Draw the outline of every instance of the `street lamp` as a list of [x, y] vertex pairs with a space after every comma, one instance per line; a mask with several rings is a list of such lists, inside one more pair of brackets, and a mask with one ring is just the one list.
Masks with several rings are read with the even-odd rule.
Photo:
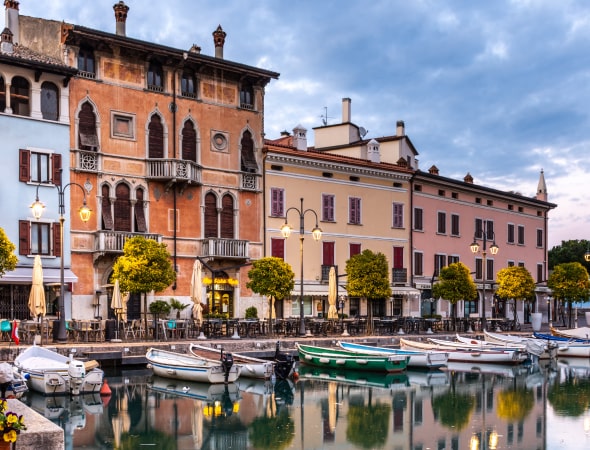
[[[66, 188], [73, 186], [79, 187], [83, 193], [83, 205], [79, 210], [80, 219], [85, 223], [90, 219], [91, 211], [86, 202], [86, 192], [82, 186], [74, 182], [71, 182], [62, 187], [62, 169], [60, 169], [59, 182], [56, 186], [58, 192], [60, 232], [60, 288], [59, 311], [59, 327], [57, 337], [58, 342], [63, 343], [67, 342], [67, 335], [65, 321], [65, 311], [64, 266], [64, 236], [65, 208], [64, 195]], [[32, 213], [36, 220], [40, 219], [46, 206], [39, 200], [38, 190], [40, 185], [37, 185], [36, 198], [35, 202], [30, 206]]]
[[281, 233], [286, 240], [290, 235], [292, 230], [291, 226], [287, 222], [287, 217], [289, 212], [293, 210], [299, 214], [300, 228], [300, 295], [300, 335], [305, 335], [306, 333], [304, 319], [304, 308], [303, 310], [304, 302], [303, 297], [304, 289], [303, 285], [304, 277], [303, 266], [304, 268], [303, 252], [304, 232], [304, 218], [307, 213], [313, 213], [316, 221], [315, 226], [311, 232], [315, 241], [319, 241], [321, 239], [322, 231], [318, 225], [318, 217], [316, 212], [312, 209], [308, 209], [304, 210], [303, 205], [303, 198], [300, 198], [300, 208], [292, 207], [288, 208], [285, 214], [285, 222], [281, 228]]
[[584, 258], [586, 262], [590, 262], [590, 241], [587, 246], [587, 249], [584, 255]]
[[[489, 252], [493, 255], [497, 255], [499, 248], [495, 242], [495, 235], [493, 231], [489, 231], [487, 225], [488, 221], [484, 220], [482, 224], [482, 234], [483, 240], [481, 252], [482, 256], [483, 272], [483, 285], [482, 292], [483, 296], [482, 307], [482, 329], [486, 329], [485, 307], [486, 297], [486, 290], [487, 268], [486, 258], [487, 254], [487, 242], [490, 238], [492, 240], [492, 244], [489, 248]], [[480, 251], [480, 247], [477, 241], [477, 229], [474, 237], [474, 241], [470, 246], [472, 253], [476, 254]], [[488, 236], [489, 233], [492, 236]]]

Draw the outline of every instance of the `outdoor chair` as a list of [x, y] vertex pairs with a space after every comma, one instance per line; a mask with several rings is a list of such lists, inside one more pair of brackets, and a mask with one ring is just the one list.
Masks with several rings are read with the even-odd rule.
[[0, 323], [1, 340], [6, 341], [10, 341], [11, 339], [12, 324], [10, 321], [6, 320], [2, 320]]

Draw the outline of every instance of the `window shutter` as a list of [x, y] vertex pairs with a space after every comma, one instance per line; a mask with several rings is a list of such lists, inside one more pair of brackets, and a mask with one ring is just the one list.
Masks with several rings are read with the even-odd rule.
[[220, 220], [221, 224], [221, 232], [220, 237], [225, 238], [234, 239], [234, 223], [233, 198], [229, 195], [225, 195], [222, 199], [222, 208]]
[[104, 230], [113, 230], [113, 221], [110, 201], [109, 194], [109, 190], [108, 186], [102, 186], [102, 199], [101, 204], [103, 227]]
[[89, 102], [85, 102], [82, 106], [78, 116], [79, 122], [79, 149], [86, 150], [97, 151], [98, 147], [98, 139], [96, 131], [96, 117], [92, 106]]
[[196, 153], [196, 132], [194, 126], [192, 122], [187, 120], [184, 125], [182, 132], [182, 159], [194, 162], [197, 162]]
[[284, 245], [285, 239], [271, 238], [271, 255], [274, 257], [280, 258], [284, 260]]
[[25, 220], [19, 220], [19, 255], [30, 255], [30, 222]]
[[26, 182], [30, 181], [30, 151], [23, 149], [19, 149], [19, 182]]
[[271, 191], [271, 215], [274, 217], [284, 217], [284, 192], [282, 189], [272, 188]]
[[245, 131], [243, 137], [241, 141], [241, 159], [242, 171], [256, 173], [258, 170], [258, 166], [254, 154], [254, 145], [250, 131]]
[[204, 230], [205, 238], [214, 237], [214, 238], [218, 237], [217, 213], [216, 198], [214, 194], [208, 193], [205, 198], [205, 228]]
[[356, 255], [361, 253], [361, 244], [355, 243], [350, 243], [349, 246], [349, 257], [352, 257]]
[[397, 246], [393, 247], [393, 268], [398, 269], [404, 268], [403, 253], [404, 248], [402, 247]]
[[131, 232], [131, 210], [129, 190], [128, 186], [122, 183], [116, 186], [116, 198], [114, 208], [114, 225], [115, 231], [124, 231]]
[[151, 119], [148, 129], [149, 129], [149, 158], [164, 158], [164, 133], [162, 124], [160, 116], [154, 114]]
[[147, 227], [145, 215], [145, 204], [143, 200], [143, 189], [138, 189], [136, 193], [136, 197], [137, 201], [135, 205], [135, 212], [136, 228], [137, 232], [145, 233], [147, 231]]
[[53, 155], [52, 153], [52, 183], [57, 186], [61, 185], [61, 174], [62, 164], [61, 166], [62, 159], [62, 155], [58, 153], [54, 153]]
[[62, 256], [61, 251], [61, 237], [60, 226], [57, 222], [52, 225], [53, 243], [53, 255], [57, 257], [61, 257]]

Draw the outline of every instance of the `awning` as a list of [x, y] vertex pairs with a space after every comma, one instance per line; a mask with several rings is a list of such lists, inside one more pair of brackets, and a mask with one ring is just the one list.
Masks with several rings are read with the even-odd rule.
[[421, 291], [417, 289], [410, 287], [401, 287], [397, 286], [392, 288], [392, 295], [410, 296], [414, 296], [418, 297], [421, 295]]
[[[312, 285], [310, 286], [304, 285], [304, 289], [303, 296], [328, 296], [328, 284], [324, 285], [317, 286], [319, 285]], [[299, 296], [301, 292], [301, 286], [296, 282], [291, 294], [293, 296]]]
[[[32, 277], [33, 267], [18, 267], [13, 271], [6, 272], [4, 276], [0, 278], [0, 283], [4, 284], [17, 283], [32, 283]], [[51, 268], [43, 267], [43, 278], [44, 284], [60, 283], [60, 268]], [[64, 282], [69, 283], [74, 283], [78, 281], [78, 277], [73, 273], [71, 269], [64, 269]]]

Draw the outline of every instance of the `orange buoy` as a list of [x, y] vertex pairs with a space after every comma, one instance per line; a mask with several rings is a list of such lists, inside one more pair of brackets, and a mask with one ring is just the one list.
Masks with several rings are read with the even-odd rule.
[[103, 396], [110, 396], [112, 392], [111, 391], [110, 387], [108, 385], [106, 377], [103, 382], [103, 384], [100, 390], [100, 395]]

